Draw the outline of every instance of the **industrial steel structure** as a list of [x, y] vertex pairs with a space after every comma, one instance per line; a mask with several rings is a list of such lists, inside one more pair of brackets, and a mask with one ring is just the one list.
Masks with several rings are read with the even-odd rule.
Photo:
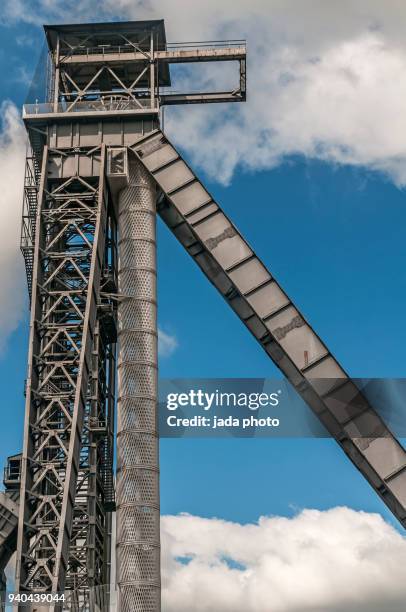
[[[397, 518], [406, 527], [406, 453], [257, 256], [161, 130], [160, 113], [163, 105], [245, 101], [246, 92], [246, 49], [243, 41], [167, 45], [163, 20], [119, 23], [45, 26], [49, 54], [46, 95], [25, 106], [23, 114], [29, 137], [25, 182], [22, 240], [31, 304], [31, 315], [23, 454], [9, 459], [5, 494], [0, 495], [0, 572], [16, 549], [15, 591], [26, 593], [66, 593], [66, 603], [52, 602], [51, 609], [110, 610], [112, 512], [116, 512], [116, 577], [119, 609], [124, 612], [159, 612], [160, 606], [159, 476], [157, 417], [156, 214], [163, 220], [259, 343], [304, 399]], [[172, 64], [214, 61], [238, 62], [239, 79], [233, 91], [170, 93]], [[114, 439], [117, 444], [117, 473], [114, 487], [113, 466]]]

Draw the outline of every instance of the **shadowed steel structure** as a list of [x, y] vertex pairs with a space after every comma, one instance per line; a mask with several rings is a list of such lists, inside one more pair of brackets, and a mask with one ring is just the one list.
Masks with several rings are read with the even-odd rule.
[[[21, 468], [15, 590], [24, 593], [65, 593], [67, 602], [52, 602], [53, 609], [109, 609], [112, 510], [117, 510], [116, 567], [120, 610], [154, 612], [160, 609], [159, 477], [157, 420], [156, 223], [157, 183], [131, 148], [141, 139], [159, 129], [159, 114], [162, 104], [238, 101], [245, 100], [245, 44], [241, 41], [207, 44], [167, 45], [163, 20], [121, 23], [49, 26], [44, 27], [49, 49], [45, 95], [29, 101], [22, 109], [30, 144], [27, 156], [21, 245], [26, 265], [31, 312], [24, 441]], [[233, 60], [239, 63], [239, 82], [233, 91], [171, 94], [170, 63]], [[113, 449], [115, 401], [117, 405], [117, 459], [116, 500], [113, 484]]]
[[[244, 101], [246, 93], [245, 42], [167, 44], [163, 21], [140, 22], [53, 26], [45, 27], [50, 55], [46, 100], [25, 105], [23, 115], [31, 142], [27, 156], [22, 234], [22, 244], [31, 299], [31, 318], [26, 397], [26, 412], [19, 498], [5, 516], [8, 521], [8, 551], [17, 531], [16, 590], [27, 594], [65, 592], [67, 603], [53, 602], [51, 609], [110, 610], [111, 513], [116, 509], [116, 569], [120, 611], [156, 612], [160, 610], [159, 475], [157, 418], [156, 217], [158, 213], [195, 262], [303, 398], [401, 523], [406, 526], [406, 452], [314, 331], [160, 128], [160, 108], [166, 104]], [[239, 81], [233, 91], [171, 93], [170, 64], [234, 60], [239, 66]], [[112, 476], [115, 398], [117, 406], [117, 472], [115, 497]]]

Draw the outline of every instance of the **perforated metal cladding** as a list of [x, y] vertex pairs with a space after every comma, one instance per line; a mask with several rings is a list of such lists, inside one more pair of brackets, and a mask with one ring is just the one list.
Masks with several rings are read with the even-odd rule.
[[155, 244], [145, 240], [126, 239], [119, 242], [119, 268], [123, 269], [127, 267], [131, 267], [148, 268], [156, 269], [156, 251]]
[[126, 469], [135, 466], [151, 466], [156, 467], [158, 462], [158, 445], [156, 435], [129, 431], [118, 433], [118, 441], [117, 458], [118, 470]]
[[122, 228], [120, 235], [121, 240], [129, 239], [132, 240], [141, 239], [152, 234], [155, 230], [155, 216], [148, 211], [126, 211], [119, 214], [119, 224]]
[[125, 268], [119, 272], [119, 279], [118, 284], [120, 293], [127, 297], [131, 297], [151, 299], [151, 301], [156, 294], [156, 274], [149, 270]]
[[118, 528], [118, 537], [121, 542], [131, 542], [135, 540], [151, 542], [159, 531], [159, 511], [147, 506], [141, 506], [133, 507], [122, 507], [122, 519]]
[[[159, 484], [158, 473], [154, 470], [148, 470], [136, 468], [126, 469], [117, 487], [119, 494], [128, 498], [128, 503], [140, 505], [154, 509]], [[131, 505], [131, 512], [139, 512], [140, 510]], [[127, 516], [130, 512], [128, 508], [124, 511], [125, 506], [123, 506], [123, 513]], [[144, 514], [148, 514], [145, 510]]]
[[155, 400], [149, 400], [143, 397], [123, 397], [118, 400], [118, 430], [120, 431], [128, 429], [136, 430], [135, 429], [152, 432], [156, 430]]
[[156, 336], [153, 332], [145, 331], [123, 331], [120, 335], [122, 349], [120, 352], [120, 358], [121, 362], [125, 361], [140, 362], [149, 362], [152, 364], [157, 364], [157, 347]]
[[[135, 396], [144, 395], [150, 398], [156, 396], [157, 376], [157, 371], [156, 366], [148, 365], [150, 364], [125, 362], [118, 365], [118, 380], [119, 398], [122, 394], [126, 396]], [[125, 342], [126, 334], [123, 334], [120, 338], [120, 343]], [[121, 354], [120, 359], [121, 362]]]
[[120, 193], [118, 217], [119, 235], [118, 286], [121, 297], [118, 308], [118, 373], [117, 492], [117, 578], [121, 612], [160, 612], [159, 491], [157, 421], [157, 333], [156, 310], [156, 214], [155, 207], [156, 197], [154, 183], [145, 169], [137, 160], [133, 159], [130, 164], [130, 186]]
[[159, 564], [160, 556], [159, 547], [144, 543], [124, 544], [118, 548], [118, 560], [122, 570], [120, 573], [123, 582], [132, 583], [150, 582], [158, 584], [159, 578]]
[[137, 186], [137, 202], [132, 198], [129, 192], [126, 200], [125, 196], [124, 194], [123, 203], [125, 211], [123, 207], [123, 212], [133, 212], [134, 210], [141, 211], [150, 211], [150, 186]]
[[144, 612], [155, 612], [160, 609], [160, 591], [159, 587], [150, 586], [142, 588], [138, 588], [131, 585], [123, 585], [120, 591], [120, 605], [122, 610], [132, 610], [136, 611], [141, 610]]
[[156, 304], [149, 302], [151, 301], [130, 299], [121, 302], [118, 309], [118, 315], [119, 333], [127, 332], [131, 330], [137, 330], [148, 331], [156, 333]]

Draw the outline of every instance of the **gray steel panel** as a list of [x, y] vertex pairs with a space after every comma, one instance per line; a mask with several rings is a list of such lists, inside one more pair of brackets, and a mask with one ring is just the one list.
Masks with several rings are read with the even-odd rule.
[[328, 351], [310, 327], [306, 324], [296, 308], [289, 306], [278, 314], [276, 314], [266, 321], [267, 327], [298, 368], [300, 371], [327, 354]]
[[289, 299], [286, 295], [280, 288], [276, 282], [273, 281], [255, 290], [247, 296], [247, 300], [259, 317], [264, 319], [288, 304], [289, 304]]
[[181, 159], [170, 166], [158, 171], [157, 174], [157, 179], [166, 191], [170, 192], [180, 187], [193, 178], [193, 174]]
[[[324, 398], [324, 402], [340, 424], [344, 424], [355, 417], [362, 412], [368, 409], [368, 404], [364, 397], [360, 395], [359, 390], [353, 382], [349, 380], [347, 383], [341, 384], [330, 392]], [[339, 378], [337, 382], [341, 382]]]
[[398, 442], [388, 435], [388, 437], [372, 438], [364, 438], [354, 441], [370, 464], [381, 477], [384, 480], [389, 477], [393, 473], [406, 465], [405, 454], [404, 449], [400, 446]]
[[229, 272], [229, 277], [242, 294], [248, 293], [255, 288], [267, 281], [271, 279], [271, 275], [257, 258], [254, 257], [235, 269]]
[[168, 144], [167, 144], [152, 153], [148, 156], [148, 169], [152, 171], [156, 169], [165, 165], [171, 161], [175, 160], [178, 156], [176, 150], [172, 149], [174, 148]]
[[211, 201], [211, 197], [201, 184], [202, 183], [196, 181], [185, 187], [180, 191], [172, 195], [173, 200], [182, 214], [187, 214], [194, 210], [200, 206]]
[[218, 209], [217, 204], [211, 202], [206, 205], [193, 212], [188, 213], [188, 220], [191, 225], [194, 226], [210, 215], [214, 214]]
[[156, 127], [157, 121], [147, 117], [143, 117], [135, 120], [130, 118], [125, 118], [125, 120], [116, 120], [114, 123], [110, 121], [108, 126], [104, 129], [102, 116], [98, 121], [75, 121], [73, 117], [69, 116], [68, 121], [57, 123], [53, 121], [48, 125], [49, 143], [51, 147], [58, 149], [69, 149], [72, 147], [88, 147], [92, 148], [104, 143], [114, 141], [114, 146], [132, 145], [144, 134], [149, 132]]
[[326, 394], [336, 386], [339, 379], [345, 379], [346, 375], [344, 371], [335, 360], [332, 356], [329, 356], [319, 363], [312, 365], [306, 370], [305, 375], [318, 394], [322, 396]]
[[390, 480], [387, 486], [393, 493], [402, 505], [406, 507], [406, 470], [403, 470], [399, 475]]
[[[101, 144], [100, 131], [100, 124], [97, 122], [87, 122], [85, 123], [78, 124], [80, 144], [80, 146], [85, 147], [94, 147], [96, 142]], [[58, 126], [58, 131], [59, 133], [63, 131], [63, 124]], [[59, 142], [59, 138], [58, 137], [58, 145], [63, 146], [63, 142]], [[68, 142], [67, 146], [71, 146]], [[70, 124], [67, 125], [70, 127]]]
[[[211, 252], [215, 258], [221, 265], [225, 269], [233, 266], [252, 255], [252, 251], [241, 237], [237, 233], [229, 221], [223, 213], [219, 212], [198, 224], [195, 228], [195, 232]], [[160, 178], [158, 172], [157, 182]]]

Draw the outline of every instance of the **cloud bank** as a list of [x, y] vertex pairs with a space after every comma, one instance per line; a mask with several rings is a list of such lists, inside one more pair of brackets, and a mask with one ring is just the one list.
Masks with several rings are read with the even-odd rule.
[[163, 612], [275, 612], [399, 612], [403, 612], [406, 598], [406, 584], [404, 580], [404, 569], [406, 561], [406, 540], [378, 515], [359, 512], [345, 508], [335, 508], [327, 511], [305, 510], [294, 518], [262, 517], [257, 524], [242, 525], [228, 521], [185, 515], [162, 517]]
[[[204, 518], [187, 514], [161, 516], [162, 566], [162, 612], [400, 612], [404, 612], [406, 596], [404, 569], [406, 561], [406, 540], [378, 515], [355, 511], [344, 507], [337, 507], [327, 511], [307, 510], [290, 519], [276, 516], [260, 518], [257, 523], [244, 525], [215, 518]], [[14, 581], [15, 559], [13, 555], [6, 572], [10, 590]], [[113, 558], [113, 576], [115, 571], [115, 562]]]

